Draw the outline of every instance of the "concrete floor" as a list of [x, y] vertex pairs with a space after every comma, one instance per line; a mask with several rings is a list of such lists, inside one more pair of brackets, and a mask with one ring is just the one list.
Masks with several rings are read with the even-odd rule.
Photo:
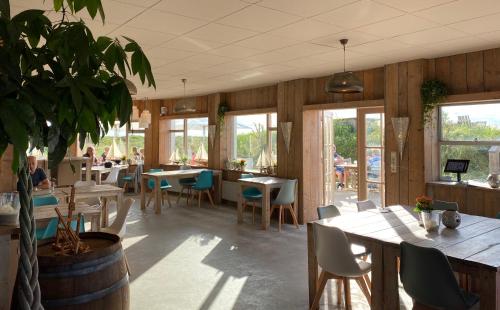
[[[304, 225], [297, 229], [290, 225], [286, 225], [280, 234], [277, 230], [277, 224], [273, 221], [270, 232], [260, 230], [258, 224], [252, 225], [250, 213], [245, 214], [245, 224], [236, 225], [236, 209], [231, 206], [222, 206], [212, 209], [205, 205], [200, 209], [196, 207], [186, 208], [181, 201], [181, 206], [163, 207], [161, 215], [155, 215], [152, 204], [145, 212], [140, 211], [138, 196], [127, 220], [127, 233], [123, 243], [130, 267], [131, 309], [267, 309], [308, 309], [306, 231]], [[335, 283], [329, 283], [326, 289], [331, 292], [323, 294], [321, 309], [344, 309], [336, 305]], [[352, 290], [353, 309], [369, 309], [367, 302], [353, 281]], [[255, 221], [260, 221], [259, 215]]]

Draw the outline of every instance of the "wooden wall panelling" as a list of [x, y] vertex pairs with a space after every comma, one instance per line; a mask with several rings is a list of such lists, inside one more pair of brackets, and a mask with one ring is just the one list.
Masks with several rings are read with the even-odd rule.
[[484, 91], [493, 91], [500, 90], [500, 49], [496, 48], [498, 49], [493, 49], [487, 50], [483, 52], [483, 60], [484, 68], [483, 72], [484, 80]]
[[450, 83], [449, 88], [452, 93], [462, 93], [467, 92], [467, 65], [466, 61], [467, 59], [465, 54], [461, 54], [457, 55], [450, 56]]
[[[398, 64], [398, 116], [402, 117], [409, 116], [408, 109], [408, 63], [404, 62]], [[399, 173], [399, 203], [404, 204], [409, 204], [409, 151], [409, 147], [404, 148], [402, 160], [400, 156]], [[410, 119], [410, 122], [413, 122], [413, 119]], [[392, 126], [392, 120], [391, 122], [391, 128]]]
[[[398, 100], [399, 98], [398, 92], [399, 88], [399, 77], [398, 64], [390, 64], [385, 67], [385, 146], [385, 179], [386, 187], [385, 200], [387, 205], [390, 205], [399, 203], [399, 172], [393, 173], [391, 171], [391, 152], [398, 152], [393, 128], [391, 118], [398, 116], [399, 110]], [[398, 164], [397, 171], [400, 171], [400, 161], [398, 156]]]
[[159, 152], [159, 164], [167, 164], [169, 161], [170, 156], [169, 152], [170, 148], [170, 139], [169, 132], [171, 125], [171, 121], [167, 119], [160, 119], [159, 122], [158, 148]]
[[483, 55], [483, 51], [478, 52], [474, 52], [466, 54], [466, 68], [467, 92], [484, 92], [484, 78]]
[[225, 99], [229, 106], [230, 111], [246, 110], [263, 108], [276, 107], [276, 93], [277, 89], [276, 85], [275, 85], [258, 88], [227, 93]]
[[407, 145], [409, 154], [409, 185], [408, 198], [411, 203], [416, 197], [425, 193], [424, 158], [424, 145], [422, 112], [422, 108], [420, 92], [421, 85], [424, 80], [426, 72], [426, 60], [415, 60], [408, 62], [408, 112], [411, 119], [409, 126], [409, 132]]
[[450, 84], [450, 61], [449, 57], [443, 57], [439, 58], [435, 58], [435, 78], [443, 82], [447, 85], [449, 86]]
[[151, 114], [151, 123], [149, 127], [145, 130], [145, 159], [144, 168], [148, 169], [159, 166], [159, 123], [160, 112], [161, 100], [149, 100], [145, 103], [145, 107]]

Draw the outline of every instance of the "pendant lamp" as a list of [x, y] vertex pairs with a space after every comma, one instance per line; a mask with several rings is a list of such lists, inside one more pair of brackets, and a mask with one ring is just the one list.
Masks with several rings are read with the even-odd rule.
[[344, 52], [344, 71], [341, 73], [335, 73], [327, 82], [325, 86], [325, 91], [329, 93], [358, 93], [363, 91], [363, 83], [356, 77], [352, 71], [345, 71], [345, 47], [349, 39], [341, 39], [340, 42], [342, 44]]

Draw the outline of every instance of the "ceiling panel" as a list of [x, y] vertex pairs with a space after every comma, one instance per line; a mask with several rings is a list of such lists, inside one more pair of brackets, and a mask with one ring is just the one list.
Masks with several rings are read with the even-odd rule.
[[412, 12], [425, 9], [443, 4], [453, 2], [457, 0], [374, 0], [377, 2], [408, 12]]
[[208, 51], [208, 53], [210, 53], [221, 56], [224, 56], [237, 59], [245, 58], [251, 56], [261, 53], [262, 53], [262, 51], [255, 49], [240, 46], [236, 45], [229, 45], [225, 46]]
[[365, 33], [358, 31], [347, 31], [341, 32], [336, 34], [330, 35], [312, 40], [311, 41], [312, 43], [334, 47], [338, 48], [342, 47], [339, 41], [341, 39], [347, 38], [348, 42], [347, 46], [350, 47], [381, 39], [381, 37]]
[[496, 0], [459, 0], [420, 11], [415, 13], [417, 15], [442, 24], [447, 24], [487, 15], [494, 13], [500, 12], [500, 1]]
[[419, 31], [439, 26], [438, 24], [409, 14], [405, 14], [391, 19], [358, 28], [357, 30], [381, 37], [387, 38]]
[[281, 11], [296, 15], [307, 17], [319, 14], [323, 12], [332, 10], [350, 3], [357, 1], [358, 0], [317, 0], [313, 1], [297, 0], [264, 0], [258, 3], [258, 5], [261, 6]]
[[352, 28], [361, 26], [399, 16], [404, 14], [404, 12], [379, 3], [367, 0], [362, 0], [314, 17], [315, 19], [341, 26], [345, 28]]
[[478, 34], [486, 32], [490, 32], [500, 30], [500, 14], [494, 14], [485, 16], [468, 20], [448, 25], [455, 29], [457, 29], [465, 33], [472, 34]]
[[170, 0], [166, 1], [162, 1], [155, 6], [155, 9], [162, 11], [170, 12], [185, 16], [210, 21], [220, 18], [235, 12], [249, 5], [250, 4], [237, 0], [211, 0], [207, 1], [191, 0]]
[[242, 40], [257, 34], [257, 33], [252, 31], [234, 27], [232, 27], [215, 23], [210, 23], [191, 32], [189, 34], [190, 37], [198, 38], [227, 44], [236, 41]]
[[204, 54], [198, 54], [190, 57], [185, 60], [194, 63], [210, 66], [221, 64], [223, 63], [232, 61], [232, 59], [227, 57], [220, 56], [206, 53], [202, 53]]
[[396, 37], [396, 39], [403, 42], [408, 44], [419, 45], [432, 43], [450, 40], [466, 36], [463, 32], [447, 27], [438, 27], [409, 34]]
[[154, 10], [149, 10], [135, 18], [128, 23], [132, 27], [178, 35], [186, 33], [207, 23], [204, 21], [169, 13], [161, 12]]
[[262, 34], [234, 43], [237, 45], [245, 47], [257, 49], [263, 51], [268, 51], [281, 48], [299, 43], [299, 41], [297, 40], [266, 34]]
[[158, 2], [158, 0], [139, 0], [141, 1], [133, 0], [116, 0], [116, 2], [124, 3], [127, 4], [131, 4], [133, 5], [142, 7], [147, 8], [152, 6]]
[[316, 38], [325, 36], [330, 34], [334, 34], [340, 32], [344, 29], [339, 26], [334, 25], [310, 19], [305, 19], [299, 21], [277, 29], [269, 33], [275, 35], [295, 39], [295, 40], [308, 41]]
[[258, 6], [250, 6], [224, 18], [217, 21], [219, 23], [231, 26], [239, 27], [259, 32], [263, 32], [289, 24], [300, 19], [300, 17], [298, 16]]
[[368, 55], [378, 55], [386, 53], [391, 51], [405, 49], [411, 46], [405, 43], [394, 40], [385, 39], [383, 40], [375, 41], [364, 44], [358, 45], [350, 48], [348, 52], [357, 52]]
[[160, 45], [165, 42], [174, 38], [175, 38], [175, 35], [154, 31], [141, 29], [128, 26], [119, 27], [109, 35], [116, 37], [121, 36], [126, 36], [133, 39], [138, 42], [140, 46], [146, 49], [152, 47]]
[[169, 41], [163, 44], [162, 43], [162, 47], [174, 48], [175, 49], [194, 52], [201, 52], [213, 49], [218, 47], [222, 45], [223, 43], [204, 40], [196, 38], [192, 38], [187, 36], [182, 36], [175, 39]]

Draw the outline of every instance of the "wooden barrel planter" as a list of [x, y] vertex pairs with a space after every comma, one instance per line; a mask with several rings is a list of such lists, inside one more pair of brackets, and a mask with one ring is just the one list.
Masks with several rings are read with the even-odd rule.
[[115, 235], [98, 232], [80, 233], [81, 240], [90, 245], [92, 251], [74, 256], [56, 256], [52, 248], [52, 240], [40, 243], [38, 247], [39, 277], [41, 292], [42, 303], [45, 309], [56, 309], [60, 310], [69, 309], [75, 310], [92, 309], [106, 309], [115, 310], [129, 309], [129, 289], [128, 272], [124, 254], [119, 237]]

